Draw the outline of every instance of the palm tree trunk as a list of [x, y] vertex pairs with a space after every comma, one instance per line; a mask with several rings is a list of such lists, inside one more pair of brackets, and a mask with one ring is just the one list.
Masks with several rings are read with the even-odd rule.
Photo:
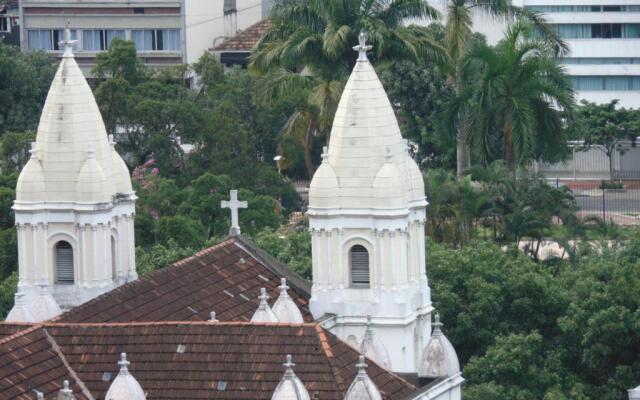
[[457, 177], [462, 178], [468, 168], [468, 154], [467, 149], [466, 142], [463, 137], [463, 134], [458, 130], [457, 138], [456, 139], [457, 143], [456, 148], [456, 165]]
[[503, 129], [504, 143], [503, 147], [504, 155], [505, 162], [508, 168], [513, 172], [515, 172], [515, 166], [513, 158], [513, 149], [512, 128], [511, 123], [506, 123]]

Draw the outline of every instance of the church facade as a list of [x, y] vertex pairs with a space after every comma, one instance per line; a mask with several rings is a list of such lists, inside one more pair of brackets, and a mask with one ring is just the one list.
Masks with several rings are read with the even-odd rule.
[[136, 200], [127, 169], [107, 135], [93, 95], [73, 57], [70, 39], [47, 99], [31, 158], [20, 175], [14, 208], [19, 229], [19, 285], [15, 305], [5, 322], [0, 323], [0, 353], [6, 355], [0, 363], [0, 400], [41, 398], [126, 400], [166, 398], [256, 399], [417, 400], [460, 400], [463, 380], [456, 353], [434, 314], [427, 278], [424, 229], [426, 200], [421, 172], [410, 156], [386, 94], [367, 56], [366, 37], [361, 36], [358, 60], [342, 96], [333, 127], [331, 140], [311, 184], [309, 215], [312, 243], [313, 280], [308, 283], [243, 237], [236, 222], [238, 209], [247, 206], [233, 195], [227, 204], [234, 216], [229, 238], [174, 264], [138, 278], [135, 269], [133, 220]]

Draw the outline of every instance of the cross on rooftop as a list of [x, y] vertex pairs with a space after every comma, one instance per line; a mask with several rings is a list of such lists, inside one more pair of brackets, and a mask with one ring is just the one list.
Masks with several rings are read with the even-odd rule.
[[368, 61], [367, 55], [367, 51], [371, 50], [372, 46], [366, 44], [367, 36], [366, 32], [361, 32], [359, 35], [359, 45], [353, 47], [353, 49], [359, 53], [358, 60], [359, 61]]
[[230, 201], [225, 200], [221, 201], [221, 208], [229, 208], [231, 211], [231, 222], [230, 235], [240, 235], [241, 231], [240, 230], [238, 219], [238, 210], [241, 208], [245, 209], [248, 208], [248, 203], [245, 201], [238, 201], [237, 195], [238, 191], [236, 190], [230, 190]]
[[73, 55], [73, 47], [77, 41], [78, 40], [72, 40], [71, 37], [71, 31], [69, 28], [69, 22], [67, 19], [67, 26], [65, 30], [65, 36], [64, 40], [63, 40], [58, 43], [60, 47], [64, 47], [64, 56], [67, 57], [72, 57]]

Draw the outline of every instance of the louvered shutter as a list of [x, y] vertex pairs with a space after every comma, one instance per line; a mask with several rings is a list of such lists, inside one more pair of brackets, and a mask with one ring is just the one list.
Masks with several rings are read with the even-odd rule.
[[365, 247], [357, 245], [350, 248], [351, 283], [353, 287], [369, 287], [370, 280], [369, 273], [369, 254]]
[[73, 257], [73, 249], [69, 243], [62, 241], [57, 244], [55, 248], [56, 281], [59, 283], [74, 283]]

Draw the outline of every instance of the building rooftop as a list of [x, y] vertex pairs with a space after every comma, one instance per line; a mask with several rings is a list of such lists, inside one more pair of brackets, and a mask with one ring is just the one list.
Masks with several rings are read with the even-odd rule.
[[217, 52], [250, 52], [262, 37], [272, 26], [272, 22], [267, 19], [260, 21], [240, 32], [216, 46], [210, 49], [210, 51]]
[[[282, 377], [282, 362], [290, 353], [296, 361], [296, 374], [301, 379], [312, 398], [342, 400], [357, 371], [358, 352], [316, 324], [256, 324], [237, 322], [178, 322], [100, 323], [46, 323], [32, 327], [0, 341], [0, 398], [28, 398], [36, 389], [48, 397], [60, 390], [63, 380], [69, 380], [76, 399], [103, 398], [111, 383], [118, 373], [118, 360], [124, 351], [131, 363], [130, 370], [150, 399], [269, 399]], [[396, 375], [369, 361], [368, 375], [380, 390], [384, 399], [399, 399], [415, 391], [415, 387]]]
[[232, 236], [218, 244], [172, 265], [150, 273], [139, 279], [113, 290], [63, 314], [57, 320], [61, 322], [122, 322], [145, 321], [206, 321], [210, 319], [210, 313], [214, 310], [219, 321], [250, 321], [259, 304], [258, 296], [261, 288], [265, 288], [273, 303], [279, 297], [281, 278], [285, 278], [290, 287], [289, 294], [298, 307], [307, 323], [313, 321], [308, 306], [310, 296], [309, 283], [241, 236]]

